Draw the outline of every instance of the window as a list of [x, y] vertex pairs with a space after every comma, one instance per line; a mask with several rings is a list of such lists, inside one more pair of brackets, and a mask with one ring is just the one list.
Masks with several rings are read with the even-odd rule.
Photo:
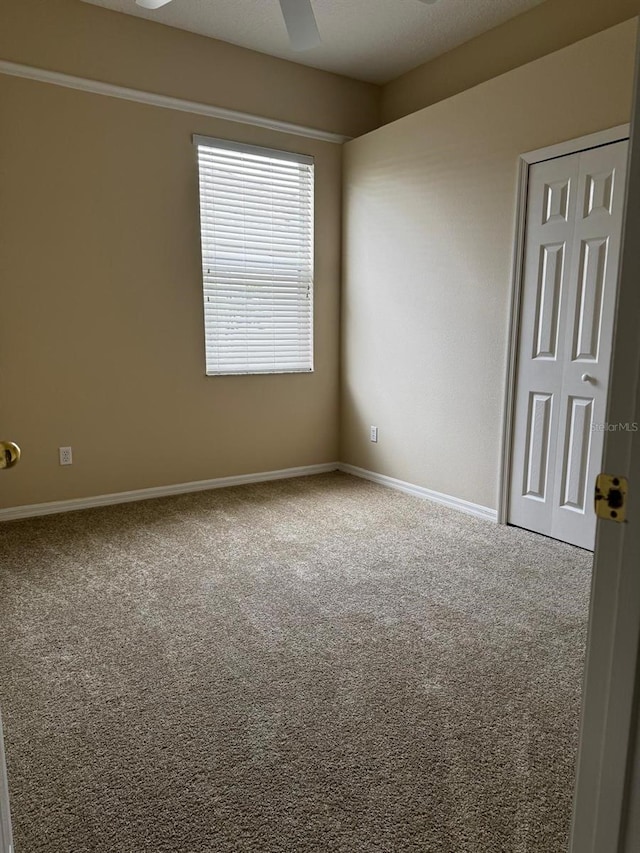
[[206, 375], [308, 372], [313, 371], [313, 233], [314, 167], [312, 157], [195, 136], [198, 152], [206, 362]]

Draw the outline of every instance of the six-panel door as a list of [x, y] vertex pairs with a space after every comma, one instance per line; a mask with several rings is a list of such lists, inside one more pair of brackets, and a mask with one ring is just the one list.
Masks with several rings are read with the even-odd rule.
[[591, 550], [594, 546], [595, 526], [592, 489], [602, 456], [604, 432], [610, 427], [604, 421], [619, 259], [627, 149], [625, 141], [532, 165], [529, 176], [523, 284], [514, 419], [513, 445], [508, 522]]

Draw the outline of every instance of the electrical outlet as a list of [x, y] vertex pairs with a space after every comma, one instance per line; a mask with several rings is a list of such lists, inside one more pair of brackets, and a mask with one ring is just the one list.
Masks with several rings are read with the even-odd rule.
[[65, 447], [59, 447], [59, 465], [71, 465], [73, 461], [72, 454], [72, 448], [69, 446]]
[[373, 442], [377, 442], [378, 440], [378, 427], [376, 426], [371, 426], [370, 429], [370, 441]]

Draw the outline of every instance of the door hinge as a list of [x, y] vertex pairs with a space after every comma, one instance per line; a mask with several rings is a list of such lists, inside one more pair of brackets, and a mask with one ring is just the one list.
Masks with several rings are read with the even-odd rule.
[[595, 494], [595, 512], [598, 517], [620, 523], [626, 521], [626, 509], [628, 489], [628, 480], [624, 476], [601, 473], [596, 477]]

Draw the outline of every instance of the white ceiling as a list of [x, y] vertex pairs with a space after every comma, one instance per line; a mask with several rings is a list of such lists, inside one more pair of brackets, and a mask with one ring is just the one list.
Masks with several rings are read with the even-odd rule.
[[322, 45], [298, 54], [290, 48], [278, 0], [176, 0], [155, 11], [144, 10], [132, 0], [83, 0], [89, 3], [218, 39], [305, 65], [376, 83], [385, 83], [416, 66], [537, 5], [544, 0], [441, 0], [432, 6], [418, 0], [313, 0], [313, 7], [322, 39]]

